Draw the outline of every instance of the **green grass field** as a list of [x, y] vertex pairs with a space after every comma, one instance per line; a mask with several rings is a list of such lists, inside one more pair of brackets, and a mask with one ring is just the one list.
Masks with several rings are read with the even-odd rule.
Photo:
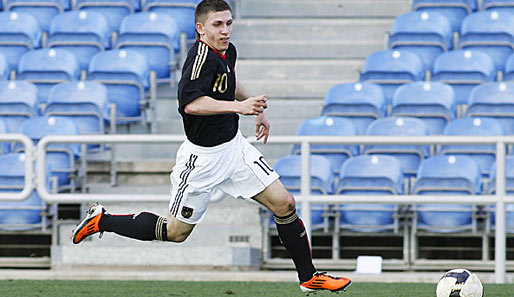
[[[150, 297], [161, 297], [182, 296], [201, 297], [236, 296], [252, 297], [265, 296], [273, 297], [292, 296], [306, 296], [299, 289], [296, 283], [250, 282], [192, 282], [170, 281], [58, 281], [54, 280], [44, 281], [22, 280], [6, 280], [0, 282], [0, 297], [42, 297], [46, 296], [79, 297], [91, 296], [100, 297], [113, 297], [118, 296], [129, 297], [133, 296]], [[435, 284], [397, 283], [354, 283], [346, 292], [338, 294], [327, 292], [310, 295], [318, 297], [327, 296], [356, 297], [435, 297]], [[514, 285], [498, 285], [486, 284], [484, 297], [510, 297], [514, 295]]]

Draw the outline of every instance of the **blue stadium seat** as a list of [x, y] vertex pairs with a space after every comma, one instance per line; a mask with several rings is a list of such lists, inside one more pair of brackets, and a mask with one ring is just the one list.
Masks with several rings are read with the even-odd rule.
[[44, 48], [27, 52], [21, 58], [18, 68], [18, 74], [17, 79], [29, 81], [38, 86], [38, 98], [40, 103], [46, 103], [49, 90], [55, 84], [66, 81], [77, 80], [80, 74], [80, 68], [76, 58], [74, 55], [66, 50], [57, 48], [55, 49]]
[[451, 26], [446, 17], [438, 13], [426, 12], [418, 12], [405, 13], [399, 16], [395, 19], [388, 45], [390, 49], [399, 50], [406, 50], [418, 54], [423, 61], [426, 69], [431, 69], [436, 57], [441, 53], [452, 49], [453, 45], [453, 38]]
[[[415, 175], [420, 164], [429, 154], [429, 147], [421, 145], [365, 145], [361, 154], [372, 155], [381, 154], [394, 156], [401, 163], [402, 171], [406, 177]], [[404, 117], [388, 117], [378, 119], [369, 125], [366, 134], [372, 136], [427, 136], [428, 132], [424, 122], [416, 118]]]
[[369, 123], [380, 117], [384, 116], [386, 112], [385, 99], [382, 89], [379, 85], [365, 82], [359, 82], [355, 83], [344, 83], [333, 86], [328, 91], [325, 96], [322, 115], [327, 116], [340, 116], [350, 119], [356, 128], [358, 134], [364, 134]]
[[[325, 195], [333, 193], [334, 177], [330, 161], [323, 156], [311, 155], [310, 163], [311, 179], [311, 195]], [[292, 155], [283, 157], [277, 160], [273, 166], [274, 170], [280, 175], [280, 179], [288, 191], [295, 195], [301, 194], [301, 155]], [[328, 210], [328, 206], [317, 204], [311, 204], [311, 221], [314, 228], [325, 227], [323, 226], [328, 223], [323, 215]]]
[[400, 116], [415, 117], [421, 119], [426, 125], [429, 134], [442, 134], [445, 126], [456, 117], [455, 95], [453, 89], [450, 85], [438, 82], [413, 82], [415, 83], [405, 84], [401, 86], [396, 90], [393, 98], [391, 116]]
[[[75, 185], [74, 175], [76, 170], [75, 161], [80, 154], [80, 144], [50, 144], [47, 150], [46, 161], [52, 176], [55, 176], [60, 190], [65, 189], [74, 189]], [[47, 135], [75, 135], [79, 132], [74, 122], [70, 119], [55, 117], [42, 116], [31, 118], [23, 122], [19, 128], [18, 132], [26, 135], [33, 140], [36, 146], [40, 139]], [[19, 147], [15, 146], [15, 151], [20, 151]]]
[[[41, 36], [41, 31], [36, 19], [32, 15], [21, 12], [4, 12], [0, 12], [0, 53], [4, 54], [9, 66], [7, 70], [12, 70], [16, 71], [22, 55], [27, 52], [35, 49], [40, 48]], [[2, 79], [6, 79], [4, 76]]]
[[420, 80], [423, 80], [425, 75], [425, 69], [422, 61], [418, 55], [409, 51], [385, 50], [383, 51], [377, 51], [367, 56], [360, 78], [360, 81], [364, 81], [378, 84], [382, 86], [386, 99], [387, 104], [391, 103], [394, 92], [398, 86], [402, 84]]
[[177, 23], [181, 33], [185, 33], [187, 39], [196, 39], [195, 34], [196, 30], [194, 16], [194, 12], [199, 0], [146, 0], [143, 9], [143, 11], [161, 12], [169, 15], [175, 19]]
[[[505, 171], [506, 179], [505, 186], [507, 195], [514, 195], [514, 156], [510, 155], [506, 156], [505, 165]], [[507, 232], [514, 233], [514, 204], [505, 204], [506, 212], [506, 224]], [[487, 194], [492, 195], [496, 194], [496, 161], [492, 167], [488, 185], [486, 191]], [[495, 211], [494, 213], [495, 205], [489, 207], [491, 218], [491, 225], [494, 226], [495, 224]]]
[[479, 50], [489, 54], [495, 63], [496, 69], [503, 70], [508, 57], [513, 53], [514, 43], [514, 15], [508, 12], [494, 11], [482, 11], [471, 14], [465, 18], [462, 24], [459, 42], [459, 48], [467, 50]]
[[452, 32], [459, 32], [462, 21], [465, 17], [478, 9], [476, 0], [412, 0], [412, 11], [419, 11], [434, 12], [439, 13], [447, 17], [452, 27]]
[[[476, 163], [472, 158], [465, 156], [451, 156], [437, 156], [426, 159], [421, 165], [418, 170], [417, 177], [412, 190], [412, 195], [442, 195], [441, 199], [444, 199], [444, 195], [470, 195], [479, 194], [481, 190], [481, 180], [480, 169]], [[472, 216], [474, 209], [473, 205], [455, 204], [425, 204], [416, 206], [417, 215], [416, 228], [422, 229], [432, 232], [443, 233], [463, 231], [473, 228], [474, 222]]]
[[514, 13], [514, 0], [482, 0], [482, 10], [489, 10], [502, 11], [507, 12]]
[[9, 74], [9, 68], [7, 60], [4, 55], [0, 53], [0, 80], [3, 80], [8, 78]]
[[[36, 229], [43, 226], [42, 212], [45, 208], [45, 205], [35, 190], [30, 197], [22, 201], [0, 201], [0, 230], [16, 231]], [[24, 185], [25, 173], [25, 154], [20, 153], [16, 154], [9, 154], [0, 156], [0, 192], [20, 192]]]
[[[7, 154], [10, 150], [10, 144], [6, 142], [0, 142], [0, 155], [3, 154]], [[8, 126], [3, 119], [0, 118], [0, 134], [5, 134], [9, 133], [9, 128]]]
[[506, 81], [513, 81], [514, 79], [514, 54], [510, 55], [506, 62], [503, 80]]
[[[297, 130], [297, 135], [342, 136], [353, 136], [357, 135], [355, 128], [351, 121], [345, 118], [339, 117], [321, 116], [321, 117], [309, 119], [302, 123]], [[358, 154], [359, 150], [358, 145], [317, 144], [311, 144], [311, 153], [317, 155], [322, 155], [327, 158], [331, 162], [333, 170], [337, 173], [344, 161], [353, 156]], [[297, 144], [293, 146], [292, 154], [301, 154], [301, 146]]]
[[87, 79], [102, 83], [107, 87], [108, 93], [109, 101], [116, 104], [116, 112], [117, 122], [124, 123], [141, 119], [144, 117], [144, 111], [147, 107], [148, 103], [145, 98], [145, 92], [149, 87], [149, 69], [145, 57], [137, 52], [132, 50], [110, 50], [97, 53], [90, 62], [88, 75]]
[[52, 19], [47, 43], [47, 47], [52, 48], [60, 48], [68, 50], [75, 55], [79, 63], [81, 70], [87, 70], [89, 62], [93, 55], [99, 52], [110, 48], [110, 39], [111, 33], [109, 25], [102, 14], [92, 11], [69, 11], [58, 15]]
[[99, 83], [91, 81], [81, 81], [79, 82], [66, 82], [55, 85], [49, 92], [48, 103], [45, 108], [43, 114], [47, 116], [62, 117], [67, 118], [75, 122], [78, 129], [78, 133], [83, 134], [101, 134], [105, 133], [104, 120], [108, 120], [109, 116], [108, 111], [108, 101], [107, 88], [103, 85]]
[[469, 99], [466, 117], [489, 117], [494, 118], [500, 122], [504, 130], [505, 134], [514, 134], [514, 82], [492, 82], [490, 83], [485, 83], [477, 86], [472, 90]]
[[180, 42], [179, 29], [175, 20], [167, 14], [152, 12], [140, 12], [125, 17], [121, 24], [117, 42], [115, 47], [119, 49], [129, 49], [134, 50], [144, 55], [148, 63], [150, 70], [155, 70], [157, 79], [163, 79], [168, 80], [173, 77], [175, 79], [172, 75], [178, 67], [175, 55], [180, 49]]
[[[500, 123], [496, 119], [490, 118], [460, 118], [449, 123], [444, 130], [444, 135], [457, 135], [478, 136], [495, 136], [504, 135], [503, 129]], [[477, 145], [441, 145], [438, 151], [438, 155], [464, 155], [469, 156], [475, 160], [484, 176], [488, 174], [492, 164], [495, 160], [496, 152], [496, 144], [479, 144]]]
[[91, 12], [92, 11], [97, 12], [103, 15], [108, 23], [111, 31], [118, 31], [122, 20], [126, 16], [132, 14], [141, 9], [141, 4], [139, 0], [76, 0], [75, 7], [76, 10]]
[[22, 122], [29, 118], [38, 114], [37, 101], [37, 87], [32, 83], [24, 81], [0, 81], [0, 116], [6, 123], [9, 128], [8, 129], [13, 132], [17, 131]]
[[473, 87], [484, 82], [494, 81], [496, 74], [496, 70], [494, 62], [490, 56], [482, 51], [470, 50], [455, 50], [443, 53], [437, 57], [434, 63], [432, 80], [448, 83], [453, 87], [455, 94], [456, 104], [467, 104], [469, 95]]
[[64, 12], [66, 10], [70, 10], [71, 6], [71, 0], [5, 0], [5, 6], [4, 10], [14, 12], [22, 12], [30, 14], [34, 16], [38, 22], [40, 27], [42, 31], [48, 32], [52, 18], [57, 15]]
[[[397, 195], [403, 193], [403, 174], [400, 163], [395, 157], [383, 155], [361, 155], [347, 160], [342, 166], [335, 189], [335, 193], [341, 195]], [[398, 206], [389, 204], [346, 204], [339, 206], [340, 218], [340, 227], [354, 231], [367, 232], [376, 232], [397, 229], [398, 220], [394, 218]]]

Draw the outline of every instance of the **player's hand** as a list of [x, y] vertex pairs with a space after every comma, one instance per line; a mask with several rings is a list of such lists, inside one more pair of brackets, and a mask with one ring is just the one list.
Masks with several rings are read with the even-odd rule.
[[258, 96], [250, 97], [243, 101], [239, 101], [240, 109], [240, 113], [244, 115], [258, 115], [262, 113], [267, 107], [267, 103], [266, 102], [267, 100], [265, 95], [262, 95]]
[[266, 144], [269, 136], [270, 126], [270, 124], [267, 118], [264, 113], [262, 113], [257, 116], [255, 120], [256, 124], [255, 133], [257, 141], [263, 138], [264, 137], [263, 143]]

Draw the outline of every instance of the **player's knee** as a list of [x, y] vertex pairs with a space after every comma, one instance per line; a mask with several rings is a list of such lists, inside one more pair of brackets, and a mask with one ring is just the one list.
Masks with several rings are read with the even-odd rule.
[[280, 199], [280, 202], [276, 208], [274, 212], [275, 215], [282, 217], [282, 216], [286, 216], [292, 213], [295, 209], [295, 201], [294, 197], [291, 193], [287, 192], [285, 193], [284, 193]]

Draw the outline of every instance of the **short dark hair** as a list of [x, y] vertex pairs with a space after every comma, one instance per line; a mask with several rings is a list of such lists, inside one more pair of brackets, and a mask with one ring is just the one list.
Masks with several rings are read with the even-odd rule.
[[233, 12], [232, 11], [229, 5], [223, 0], [204, 0], [198, 4], [195, 10], [195, 23], [204, 21], [202, 19], [202, 18], [211, 12], [217, 12], [224, 11], [229, 10], [227, 11]]

